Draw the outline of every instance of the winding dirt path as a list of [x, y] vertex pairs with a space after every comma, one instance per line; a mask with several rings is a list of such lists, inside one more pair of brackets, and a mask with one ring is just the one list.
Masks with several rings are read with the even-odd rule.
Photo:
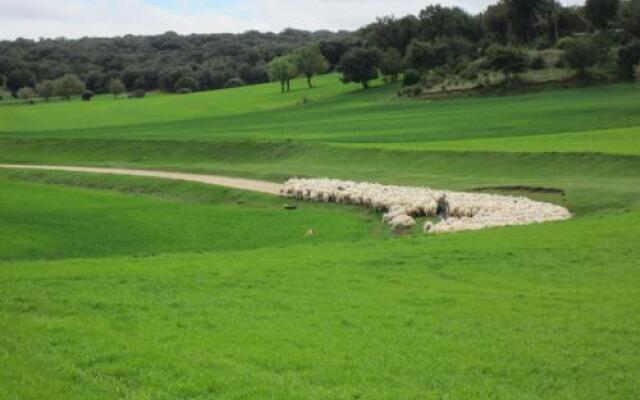
[[58, 166], [42, 165], [0, 164], [0, 168], [13, 169], [42, 170], [76, 172], [102, 174], [135, 176], [159, 178], [175, 180], [189, 181], [238, 189], [256, 192], [273, 195], [280, 195], [281, 184], [255, 180], [220, 176], [160, 171], [128, 169], [112, 168], [88, 167]]

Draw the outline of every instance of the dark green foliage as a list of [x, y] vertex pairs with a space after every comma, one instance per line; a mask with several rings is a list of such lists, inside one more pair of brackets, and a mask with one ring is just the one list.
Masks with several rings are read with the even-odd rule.
[[183, 76], [178, 79], [174, 85], [174, 90], [177, 92], [183, 92], [184, 89], [188, 89], [190, 92], [196, 90], [197, 88], [197, 83], [195, 79], [193, 77], [189, 76]]
[[[14, 70], [27, 71], [31, 78], [17, 86], [16, 91], [27, 83], [33, 86], [40, 81], [57, 79], [66, 74], [75, 74], [85, 82], [88, 89], [98, 93], [108, 93], [108, 83], [113, 79], [121, 79], [130, 90], [137, 89], [152, 90], [159, 89], [173, 91], [178, 80], [187, 74], [197, 81], [193, 88], [204, 90], [222, 88], [228, 80], [234, 77], [241, 77], [246, 83], [260, 83], [269, 81], [265, 65], [277, 56], [290, 52], [300, 47], [323, 41], [327, 43], [341, 43], [352, 36], [348, 32], [332, 33], [327, 31], [309, 32], [289, 29], [277, 34], [252, 31], [241, 34], [198, 34], [182, 36], [172, 32], [154, 36], [138, 36], [130, 35], [114, 38], [55, 39], [0, 41], [0, 73], [7, 76]], [[338, 56], [332, 62], [337, 63], [344, 50], [337, 49]], [[172, 73], [188, 67], [189, 73]]]
[[563, 43], [562, 47], [565, 52], [564, 57], [569, 67], [576, 70], [581, 77], [586, 75], [587, 68], [594, 66], [598, 61], [602, 53], [601, 48], [596, 41], [591, 38], [585, 37], [587, 38], [567, 38]]
[[47, 101], [49, 101], [51, 97], [55, 96], [55, 84], [53, 81], [47, 80], [40, 83], [36, 85], [36, 90], [39, 96]]
[[492, 45], [487, 51], [487, 66], [491, 69], [502, 72], [504, 74], [506, 83], [511, 82], [515, 74], [525, 71], [527, 67], [527, 59], [525, 54], [518, 48], [512, 46]]
[[325, 57], [322, 54], [318, 46], [315, 45], [302, 48], [297, 50], [292, 54], [291, 59], [295, 66], [297, 72], [306, 78], [309, 88], [313, 88], [312, 80], [313, 76], [326, 72], [329, 68], [329, 64]]
[[508, 11], [509, 25], [510, 23], [512, 37], [510, 38], [518, 42], [530, 42], [534, 40], [535, 36], [535, 27], [537, 19], [537, 15], [541, 12], [545, 4], [545, 0], [504, 0]]
[[60, 97], [67, 99], [69, 99], [73, 96], [82, 94], [85, 89], [85, 85], [83, 81], [79, 79], [76, 75], [72, 74], [67, 74], [62, 77], [54, 81], [55, 90], [55, 94]]
[[244, 86], [247, 84], [240, 78], [235, 77], [237, 78], [232, 78], [227, 81], [224, 86], [224, 88], [232, 88]]
[[8, 75], [6, 83], [7, 89], [9, 89], [14, 97], [16, 97], [18, 90], [24, 87], [31, 87], [35, 86], [36, 82], [35, 77], [31, 71], [24, 69], [18, 69], [13, 71]]
[[531, 60], [530, 64], [530, 68], [534, 70], [540, 70], [546, 68], [546, 63], [544, 59], [541, 55], [537, 55]]
[[339, 65], [339, 70], [342, 74], [342, 79], [343, 83], [349, 83], [351, 82], [360, 83], [364, 89], [367, 89], [371, 80], [377, 79], [379, 75], [378, 71], [380, 52], [374, 49], [358, 48], [354, 48], [345, 54], [342, 58]]
[[82, 94], [82, 96], [81, 96], [83, 101], [92, 101], [90, 100], [94, 97], [94, 93], [93, 92], [89, 90], [85, 90]]
[[388, 77], [391, 82], [396, 82], [400, 73], [401, 73], [404, 65], [403, 64], [402, 56], [398, 50], [394, 48], [390, 48], [381, 53], [380, 60], [380, 70], [382, 74], [386, 77]]
[[438, 4], [429, 6], [420, 12], [419, 17], [419, 29], [418, 38], [422, 40], [433, 40], [439, 37], [454, 37], [458, 36], [471, 40], [479, 40], [479, 25], [470, 14], [458, 7], [444, 7]]
[[384, 50], [392, 48], [404, 55], [409, 44], [417, 35], [420, 27], [420, 21], [414, 16], [410, 15], [400, 19], [393, 17], [388, 17], [378, 18], [377, 21], [365, 27], [361, 30], [361, 34], [367, 41]]
[[620, 0], [586, 0], [585, 7], [584, 6], [586, 16], [596, 28], [601, 29], [607, 28], [612, 20], [617, 17], [620, 6]]
[[269, 75], [271, 80], [274, 81], [279, 82], [281, 86], [281, 92], [290, 91], [290, 81], [298, 74], [296, 66], [291, 56], [282, 56], [271, 61], [268, 66]]
[[415, 85], [419, 83], [421, 78], [421, 75], [419, 71], [414, 69], [408, 69], [407, 71], [406, 69], [403, 79], [403, 85], [406, 86], [411, 86]]
[[425, 71], [437, 67], [441, 67], [448, 66], [452, 68], [463, 61], [472, 57], [474, 51], [474, 47], [472, 43], [465, 39], [457, 37], [451, 38], [439, 38], [433, 41], [426, 42], [420, 41], [414, 41], [409, 47], [407, 54], [407, 64], [412, 68]]
[[628, 37], [640, 39], [640, 0], [627, 0], [622, 4], [621, 9], [620, 18], [621, 16], [621, 26]]
[[126, 88], [122, 81], [118, 79], [113, 79], [109, 84], [109, 92], [116, 98], [120, 95], [124, 93], [126, 90]]
[[623, 78], [627, 80], [632, 80], [634, 77], [634, 67], [640, 63], [640, 40], [636, 39], [625, 46], [619, 49], [617, 62], [620, 73]]
[[142, 89], [136, 89], [136, 90], [131, 93], [130, 93], [129, 97], [132, 98], [144, 98], [146, 95], [146, 91]]

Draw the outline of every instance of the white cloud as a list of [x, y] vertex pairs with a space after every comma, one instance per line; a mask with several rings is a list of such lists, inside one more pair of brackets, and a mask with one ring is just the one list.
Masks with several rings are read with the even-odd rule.
[[[343, 29], [356, 29], [374, 20], [376, 16], [390, 15], [403, 16], [409, 13], [415, 13], [428, 4], [426, 0], [238, 0], [236, 4], [216, 9], [203, 7], [203, 0], [180, 0], [186, 5], [180, 10], [194, 10], [188, 4], [197, 5], [198, 12], [188, 11], [170, 11], [151, 5], [143, 0], [0, 0], [0, 39], [52, 37], [113, 36], [128, 34], [156, 34], [171, 30], [182, 33], [240, 32], [252, 29], [276, 32], [288, 27], [311, 30], [324, 29], [336, 30]], [[476, 13], [494, 0], [488, 0], [441, 0], [442, 5], [456, 5]]]

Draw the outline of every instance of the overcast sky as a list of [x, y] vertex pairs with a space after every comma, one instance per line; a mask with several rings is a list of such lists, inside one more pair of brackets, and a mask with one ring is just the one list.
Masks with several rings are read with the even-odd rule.
[[[0, 0], [0, 39], [59, 37], [76, 38], [86, 36], [118, 36], [128, 34], [157, 34], [171, 30], [182, 34], [195, 33], [241, 32], [252, 29], [277, 32], [288, 27], [311, 30], [325, 29], [334, 30], [354, 30], [372, 21], [378, 16], [390, 15], [403, 16], [409, 13], [416, 13], [430, 2], [423, 0]], [[444, 5], [457, 5], [471, 12], [477, 12], [495, 0], [443, 0], [438, 2]]]

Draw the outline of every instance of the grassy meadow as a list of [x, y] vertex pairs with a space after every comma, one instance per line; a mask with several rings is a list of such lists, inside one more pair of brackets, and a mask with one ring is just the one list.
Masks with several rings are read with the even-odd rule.
[[435, 236], [390, 234], [377, 213], [350, 207], [302, 203], [293, 212], [282, 208], [289, 200], [198, 184], [151, 179], [37, 171], [0, 170], [0, 372], [0, 399], [485, 399], [631, 399], [640, 394], [640, 88], [622, 84], [516, 94], [433, 100], [397, 99], [397, 85], [379, 83], [368, 92], [339, 82], [334, 74], [317, 78], [318, 89], [308, 90], [297, 80], [291, 93], [283, 94], [272, 84], [186, 95], [158, 95], [136, 100], [100, 98], [96, 101], [0, 105], [0, 163], [35, 163], [143, 168], [214, 173], [279, 181], [291, 176], [320, 176], [522, 195], [567, 206], [576, 217], [565, 222]]

